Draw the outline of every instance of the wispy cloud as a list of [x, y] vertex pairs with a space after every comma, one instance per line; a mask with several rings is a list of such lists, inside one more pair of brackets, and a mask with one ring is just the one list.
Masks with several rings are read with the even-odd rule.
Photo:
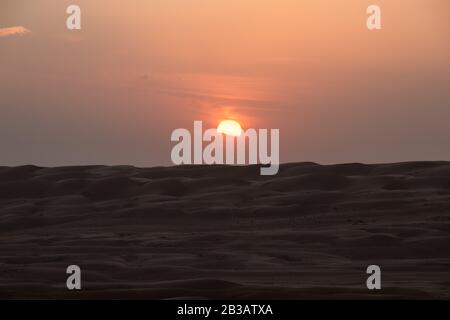
[[15, 35], [19, 35], [24, 34], [32, 32], [26, 28], [22, 26], [13, 26], [15, 27], [1, 28], [0, 29], [0, 38], [3, 37], [11, 36]]

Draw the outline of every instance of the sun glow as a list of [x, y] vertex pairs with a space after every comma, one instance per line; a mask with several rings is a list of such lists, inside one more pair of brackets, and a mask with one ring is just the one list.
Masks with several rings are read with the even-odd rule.
[[236, 137], [241, 135], [242, 134], [242, 130], [241, 125], [237, 122], [233, 120], [222, 120], [218, 126], [217, 131], [217, 132], [231, 136], [235, 136]]

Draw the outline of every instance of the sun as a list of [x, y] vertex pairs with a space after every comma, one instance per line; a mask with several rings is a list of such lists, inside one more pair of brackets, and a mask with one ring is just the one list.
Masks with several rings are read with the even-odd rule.
[[242, 133], [242, 129], [241, 126], [237, 121], [231, 120], [222, 120], [218, 126], [217, 131], [217, 132], [231, 136], [239, 137]]

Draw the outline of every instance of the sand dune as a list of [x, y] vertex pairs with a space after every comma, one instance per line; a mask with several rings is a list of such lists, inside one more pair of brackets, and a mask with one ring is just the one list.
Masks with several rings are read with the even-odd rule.
[[[159, 299], [200, 298], [252, 299], [343, 298], [450, 298], [450, 162], [412, 162], [406, 163], [372, 165], [350, 164], [325, 166], [312, 163], [283, 164], [277, 176], [259, 176], [259, 167], [193, 166], [142, 168], [127, 166], [96, 166], [45, 168], [32, 166], [0, 167], [0, 298], [146, 298]], [[77, 263], [82, 269], [83, 291], [69, 292], [65, 287], [66, 266]], [[383, 290], [374, 293], [366, 289], [366, 267], [371, 264], [381, 265]]]

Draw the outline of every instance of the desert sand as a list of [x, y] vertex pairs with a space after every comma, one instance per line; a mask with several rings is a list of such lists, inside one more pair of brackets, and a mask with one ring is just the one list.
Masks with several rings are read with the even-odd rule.
[[[313, 163], [296, 163], [282, 165], [277, 176], [259, 176], [259, 167], [193, 166], [138, 168], [127, 166], [90, 166], [43, 168], [34, 166], [0, 167], [0, 299], [95, 299], [180, 299], [187, 298], [210, 299], [359, 299], [450, 298], [450, 162], [412, 162], [407, 163], [368, 165], [361, 164], [321, 165]], [[82, 268], [82, 291], [68, 291], [66, 287], [66, 267], [74, 263]], [[373, 263], [382, 268], [382, 291], [369, 291], [366, 287], [366, 268]]]

